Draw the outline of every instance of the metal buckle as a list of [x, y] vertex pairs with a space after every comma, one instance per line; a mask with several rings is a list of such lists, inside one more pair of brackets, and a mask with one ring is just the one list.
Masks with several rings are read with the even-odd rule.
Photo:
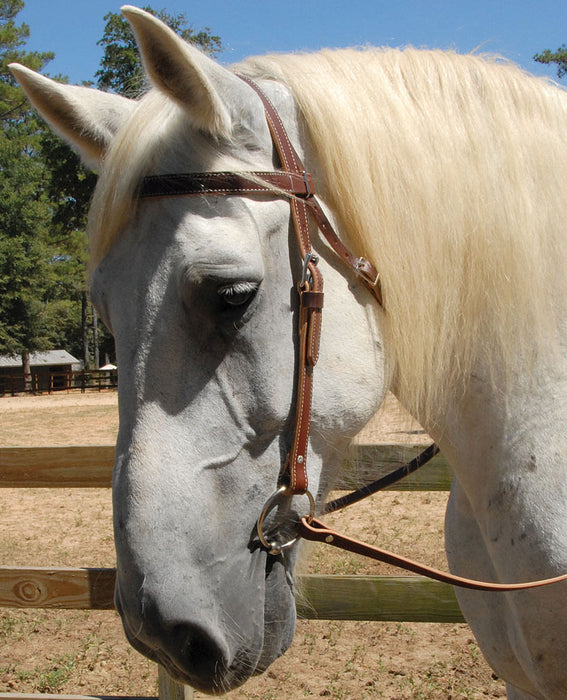
[[303, 170], [302, 173], [306, 190], [306, 194], [305, 195], [306, 199], [312, 197], [314, 194], [310, 187], [308, 178], [307, 174], [305, 170]]
[[303, 262], [302, 275], [301, 280], [299, 286], [302, 290], [309, 281], [310, 284], [310, 277], [308, 267], [311, 262], [314, 266], [319, 262], [319, 258], [315, 253], [311, 252], [306, 254]]
[[[264, 522], [268, 514], [273, 508], [280, 497], [288, 495], [292, 496], [287, 485], [282, 485], [269, 497], [265, 504], [257, 521], [256, 529], [258, 537], [263, 545], [271, 555], [278, 555], [295, 544], [300, 536], [296, 536], [289, 540], [282, 543], [279, 543], [274, 540], [270, 541], [266, 538], [263, 528]], [[311, 493], [306, 490], [305, 495], [309, 498], [310, 510], [307, 520], [309, 524], [313, 521], [315, 510], [315, 502]]]
[[370, 265], [374, 269], [375, 269], [373, 265], [366, 258], [360, 257], [357, 261], [355, 268], [355, 272], [361, 277], [369, 284], [373, 287], [377, 286], [380, 278], [380, 274], [377, 270], [376, 277], [373, 279], [363, 267], [366, 264]]

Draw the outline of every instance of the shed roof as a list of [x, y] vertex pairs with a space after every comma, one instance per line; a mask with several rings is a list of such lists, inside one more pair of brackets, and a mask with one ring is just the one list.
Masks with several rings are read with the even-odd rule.
[[[64, 350], [53, 350], [51, 351], [30, 353], [30, 365], [33, 367], [44, 366], [65, 365], [80, 364], [80, 361]], [[22, 363], [21, 357], [17, 355], [0, 355], [0, 368], [5, 367], [21, 367]]]

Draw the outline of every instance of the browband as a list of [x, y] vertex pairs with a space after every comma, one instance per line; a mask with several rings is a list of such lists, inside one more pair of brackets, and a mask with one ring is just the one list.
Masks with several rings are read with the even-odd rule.
[[308, 197], [314, 190], [312, 179], [308, 173], [302, 174], [281, 171], [251, 172], [250, 173], [218, 172], [156, 175], [144, 177], [137, 196], [143, 198], [151, 198], [208, 194], [243, 194], [259, 192], [273, 192], [278, 189], [288, 194], [300, 197]]

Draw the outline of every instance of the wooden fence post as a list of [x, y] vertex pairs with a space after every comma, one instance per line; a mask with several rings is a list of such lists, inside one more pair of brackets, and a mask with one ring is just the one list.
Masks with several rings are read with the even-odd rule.
[[194, 696], [194, 692], [192, 688], [177, 682], [172, 679], [161, 665], [158, 665], [158, 674], [159, 700], [193, 700]]

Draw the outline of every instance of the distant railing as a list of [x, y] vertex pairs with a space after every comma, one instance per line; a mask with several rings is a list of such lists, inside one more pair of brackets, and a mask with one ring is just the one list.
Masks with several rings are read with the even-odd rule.
[[36, 394], [77, 391], [99, 391], [117, 388], [118, 375], [117, 370], [91, 370], [67, 371], [63, 370], [51, 371], [44, 369], [38, 371], [32, 371], [30, 387], [26, 388], [23, 374], [0, 374], [0, 396], [13, 396], [24, 393], [32, 393]]

